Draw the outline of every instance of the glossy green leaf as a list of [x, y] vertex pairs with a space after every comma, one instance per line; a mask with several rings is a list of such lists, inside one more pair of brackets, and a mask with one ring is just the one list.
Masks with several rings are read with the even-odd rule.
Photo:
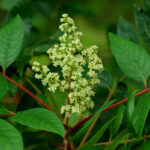
[[132, 115], [134, 111], [135, 105], [135, 95], [137, 91], [133, 91], [135, 92], [132, 92], [130, 96], [128, 101], [127, 102], [126, 113], [127, 125], [128, 129], [132, 131], [133, 130], [132, 123]]
[[127, 109], [126, 116], [127, 114], [127, 119], [131, 121], [131, 117], [133, 113], [135, 106], [134, 102], [135, 104], [134, 100], [135, 102], [135, 95], [137, 91], [133, 91], [135, 92], [132, 92], [127, 103]]
[[125, 108], [125, 107], [126, 106], [123, 105], [119, 106], [119, 107], [117, 111], [115, 116], [117, 117], [113, 120], [113, 121], [110, 126], [110, 133], [111, 137], [115, 136], [118, 132], [122, 122], [124, 114]]
[[134, 80], [141, 82], [146, 81], [150, 74], [150, 57], [148, 53], [147, 53], [145, 49], [136, 44], [121, 37], [114, 35], [116, 34], [111, 33], [109, 34], [110, 42], [111, 49], [113, 53], [117, 62], [120, 67], [121, 70], [129, 77]]
[[132, 121], [133, 127], [135, 130], [135, 131], [140, 138], [142, 135], [143, 130], [146, 120], [150, 107], [150, 92], [148, 92], [146, 93], [145, 94], [140, 96], [136, 101], [137, 101], [137, 103], [135, 107], [134, 111], [132, 115]]
[[5, 26], [5, 27], [0, 30], [0, 66], [2, 66], [4, 70], [5, 69], [15, 61], [20, 52], [22, 46], [23, 38], [23, 25], [20, 17], [17, 15], [15, 19], [9, 24]]
[[124, 18], [120, 17], [118, 22], [117, 29], [117, 34], [122, 37], [128, 40], [130, 40], [136, 43], [138, 43], [138, 39], [136, 33], [133, 28], [131, 24], [127, 22]]
[[8, 110], [5, 106], [1, 105], [0, 106], [0, 115], [9, 114], [11, 111]]
[[43, 108], [33, 108], [35, 109], [31, 109], [26, 111], [19, 112], [15, 115], [13, 117], [14, 120], [19, 123], [23, 125], [24, 125], [34, 128], [48, 131], [61, 135], [63, 138], [64, 134], [64, 127], [62, 123], [58, 117], [52, 112]]
[[96, 142], [98, 142], [101, 138], [106, 130], [107, 130], [110, 124], [115, 118], [114, 118], [110, 120], [101, 127], [94, 136], [90, 137], [92, 138], [86, 142], [79, 150], [82, 150], [89, 149], [87, 148], [94, 144], [96, 144]]
[[3, 96], [7, 93], [8, 89], [8, 83], [6, 79], [1, 75], [3, 74], [0, 74], [0, 102], [2, 100]]
[[125, 143], [125, 141], [129, 136], [130, 134], [125, 130], [121, 131], [112, 141], [111, 144], [110, 144], [103, 149], [106, 150], [116, 150], [117, 147], [121, 144]]
[[145, 12], [144, 11], [144, 10], [139, 11], [138, 7], [136, 5], [135, 10], [135, 15], [136, 27], [138, 32], [147, 46], [150, 48], [150, 15]]
[[113, 101], [108, 102], [107, 104], [105, 104], [97, 110], [94, 116], [85, 123], [81, 129], [79, 129], [79, 130], [71, 139], [71, 141], [76, 140], [77, 140], [82, 136], [83, 136], [88, 129], [92, 123], [100, 113], [101, 112], [106, 108], [112, 104], [113, 103], [115, 102]]
[[9, 123], [8, 122], [1, 119], [0, 120], [0, 149], [3, 150], [23, 150], [23, 141], [21, 136], [18, 130], [15, 128]]
[[19, 1], [9, 12], [5, 21], [6, 23], [9, 22], [14, 19], [16, 15], [19, 14], [22, 19], [24, 31], [24, 35], [23, 46], [22, 46], [23, 48], [20, 54], [21, 57], [18, 57], [18, 61], [19, 60], [21, 59], [25, 52], [27, 52], [27, 49], [24, 48], [29, 44], [30, 39], [31, 40], [33, 40], [30, 36], [32, 25], [32, 13], [33, 15], [32, 7], [33, 9], [32, 4], [33, 3], [29, 0], [19, 0]]

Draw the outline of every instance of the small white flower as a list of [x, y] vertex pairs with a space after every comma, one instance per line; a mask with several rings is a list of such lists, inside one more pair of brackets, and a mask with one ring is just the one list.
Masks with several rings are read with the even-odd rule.
[[[97, 51], [98, 47], [94, 45], [86, 49], [83, 49], [83, 45], [80, 40], [81, 35], [82, 37], [82, 32], [77, 31], [77, 28], [72, 18], [69, 17], [68, 14], [63, 14], [61, 19], [60, 20], [61, 24], [58, 28], [62, 31], [62, 35], [59, 38], [59, 43], [54, 45], [52, 48], [48, 49], [47, 53], [49, 56], [54, 67], [60, 67], [61, 69], [61, 74], [57, 73], [51, 72], [49, 68], [46, 66], [39, 65], [41, 64], [37, 62], [33, 63], [32, 69], [36, 72], [35, 77], [36, 78], [41, 80], [43, 85], [46, 86], [49, 91], [54, 92], [58, 89], [64, 92], [69, 89], [70, 93], [68, 94], [70, 103], [69, 105], [62, 106], [60, 110], [61, 114], [64, 114], [69, 117], [71, 113], [76, 113], [74, 112], [81, 114], [88, 110], [86, 109], [93, 108], [94, 104], [92, 100], [92, 96], [94, 96], [95, 92], [94, 93], [93, 87], [95, 84], [100, 82], [97, 76], [97, 73], [101, 72], [103, 69], [102, 61], [101, 60], [97, 55]], [[69, 77], [70, 81], [68, 82]], [[70, 75], [71, 73], [71, 77], [70, 79]]]

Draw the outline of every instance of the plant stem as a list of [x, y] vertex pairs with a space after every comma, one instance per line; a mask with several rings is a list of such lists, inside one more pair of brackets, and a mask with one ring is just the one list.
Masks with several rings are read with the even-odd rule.
[[[111, 109], [118, 106], [119, 105], [120, 105], [126, 102], [126, 100], [127, 102], [129, 98], [126, 98], [122, 100], [104, 109], [101, 113], [102, 113], [109, 110], [110, 109]], [[72, 131], [76, 131], [79, 127], [89, 120], [90, 118], [94, 116], [94, 114], [90, 115], [89, 117], [82, 120], [72, 129]], [[144, 94], [144, 93], [148, 93], [146, 92], [150, 91], [150, 88], [148, 88], [144, 89], [143, 91], [141, 91], [134, 96], [137, 97]]]
[[[102, 111], [102, 113], [117, 106], [121, 104], [126, 102], [126, 100], [127, 102], [129, 98], [125, 98], [125, 99], [118, 102], [106, 108]], [[150, 88], [146, 88], [148, 89], [145, 89], [142, 91], [136, 94], [135, 97], [137, 97], [149, 91], [150, 91]]]
[[104, 103], [104, 104], [108, 103], [115, 92], [117, 87], [116, 85], [114, 88], [110, 90], [109, 94]]
[[38, 102], [45, 108], [48, 110], [53, 111], [53, 110], [49, 107], [43, 102], [38, 98], [31, 92], [27, 89], [21, 85], [10, 78], [5, 74], [5, 72], [4, 70], [2, 75], [6, 78], [6, 79], [20, 88], [25, 92], [32, 97]]
[[[35, 90], [35, 91], [41, 95], [43, 95], [43, 94], [39, 88], [27, 77], [25, 79]], [[56, 109], [56, 113], [60, 118], [62, 121], [62, 118], [59, 112], [59, 108], [57, 106], [53, 97], [50, 93], [49, 91], [48, 95], [50, 98], [52, 102]], [[49, 104], [49, 106], [50, 106], [50, 105]]]
[[101, 116], [101, 112], [92, 123], [92, 124], [86, 133], [79, 146], [79, 148], [85, 143], [88, 137], [96, 123], [100, 117]]
[[27, 77], [25, 77], [25, 79], [35, 90], [35, 91], [41, 95], [43, 95], [40, 89]]
[[[123, 143], [128, 144], [126, 143], [136, 142], [147, 139], [148, 138], [150, 138], [150, 135], [145, 135], [141, 138], [134, 138], [128, 139]], [[94, 146], [103, 145], [108, 145], [112, 143], [112, 141], [108, 141], [106, 142], [102, 142], [95, 144], [94, 145]]]
[[[92, 124], [86, 133], [81, 142], [79, 146], [79, 148], [85, 143], [87, 139], [95, 125], [99, 118], [100, 118], [101, 114], [101, 112], [92, 123]], [[117, 86], [117, 85], [112, 89], [110, 90], [108, 95], [104, 103], [105, 104], [109, 102], [112, 96], [116, 90]]]
[[86, 122], [95, 115], [93, 114], [88, 117], [82, 120], [76, 125], [71, 129], [71, 133], [75, 131], [82, 125]]
[[8, 114], [1, 114], [0, 117], [7, 117], [15, 115], [17, 113], [11, 112]]
[[50, 99], [52, 102], [56, 110], [56, 114], [58, 115], [61, 120], [63, 120], [63, 119], [60, 113], [60, 110], [57, 105], [54, 98], [53, 97], [49, 91], [48, 93], [48, 97], [49, 95]]
[[[64, 143], [64, 150], [70, 150], [71, 148], [71, 147], [69, 143], [70, 133], [70, 129], [68, 123], [69, 119], [67, 115], [66, 115], [63, 123], [64, 123], [65, 130]], [[66, 101], [65, 102], [66, 106], [70, 104], [69, 96], [70, 90], [71, 81], [72, 71], [71, 70], [69, 77], [68, 78], [68, 82], [69, 88], [68, 86], [66, 97]]]

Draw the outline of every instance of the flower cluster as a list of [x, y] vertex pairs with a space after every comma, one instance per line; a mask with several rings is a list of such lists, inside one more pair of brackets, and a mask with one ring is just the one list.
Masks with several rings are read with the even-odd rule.
[[103, 70], [103, 67], [101, 59], [97, 56], [97, 46], [92, 46], [86, 49], [83, 49], [83, 46], [80, 40], [82, 33], [77, 31], [77, 29], [74, 22], [67, 14], [63, 14], [61, 20], [61, 24], [59, 27], [63, 34], [59, 37], [59, 44], [56, 44], [51, 48], [47, 51], [49, 57], [52, 61], [52, 62], [55, 67], [60, 66], [62, 70], [62, 76], [60, 81], [60, 74], [56, 73], [50, 71], [47, 66], [43, 66], [38, 63], [39, 62], [34, 62], [33, 65], [32, 69], [36, 72], [35, 77], [36, 78], [41, 80], [43, 85], [47, 86], [49, 91], [56, 92], [54, 91], [58, 88], [63, 92], [67, 91], [67, 99], [69, 99], [69, 102], [64, 106], [62, 106], [61, 110], [61, 114], [65, 114], [64, 113], [68, 116], [72, 113], [81, 113], [85, 112], [88, 108], [93, 108], [94, 104], [92, 100], [91, 99], [94, 94], [93, 87], [95, 84], [100, 82], [97, 76], [97, 74]]

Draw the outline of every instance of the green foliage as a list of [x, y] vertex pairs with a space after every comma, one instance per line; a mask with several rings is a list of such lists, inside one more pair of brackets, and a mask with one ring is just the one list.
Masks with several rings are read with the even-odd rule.
[[[113, 5], [114, 1], [106, 0], [91, 0], [85, 1], [75, 0], [54, 1], [44, 0], [2, 0], [0, 8], [0, 102], [0, 150], [55, 150], [63, 149], [64, 141], [68, 140], [70, 146], [76, 149], [85, 150], [150, 150], [150, 112], [150, 94], [149, 90], [150, 72], [150, 58], [149, 54], [150, 46], [150, 0], [136, 0], [137, 5], [134, 6], [134, 1], [126, 1], [118, 0], [117, 5]], [[47, 87], [44, 88], [39, 81], [33, 78], [33, 72], [31, 68], [34, 61], [38, 61], [43, 65], [47, 65], [51, 72], [59, 72], [61, 80], [62, 78], [61, 68], [53, 66], [51, 61], [46, 53], [48, 49], [53, 47], [54, 44], [59, 42], [58, 37], [62, 36], [62, 33], [58, 31], [59, 19], [63, 13], [67, 13], [74, 19], [77, 26], [84, 36], [80, 39], [85, 46], [83, 50], [90, 45], [97, 44], [99, 49], [98, 53], [104, 65], [104, 71], [98, 75], [100, 82], [95, 85], [94, 90], [95, 94], [92, 98], [95, 104], [94, 109], [83, 114], [73, 113], [66, 122], [64, 115], [60, 115], [60, 109], [65, 103], [67, 91], [63, 92], [57, 90], [55, 93], [47, 91]], [[45, 110], [42, 105], [35, 101], [35, 96], [54, 111]], [[22, 89], [26, 88], [31, 92], [23, 91], [16, 85], [9, 78], [17, 82]], [[82, 120], [94, 113], [93, 117], [83, 124]], [[85, 75], [88, 67], [85, 64], [83, 76], [89, 81], [89, 78]], [[90, 132], [90, 126], [97, 120], [92, 130]], [[2, 73], [5, 69], [7, 78]], [[86, 134], [86, 141], [83, 142], [83, 138]], [[107, 36], [106, 30], [111, 33]], [[117, 105], [111, 100], [115, 99]], [[78, 123], [79, 129], [75, 128]], [[78, 148], [81, 142], [84, 143]], [[126, 98], [130, 98], [126, 103]], [[103, 112], [104, 108], [108, 110]], [[64, 135], [67, 133], [68, 138]], [[100, 119], [96, 119], [100, 115]]]
[[104, 133], [108, 128], [111, 123], [114, 119], [113, 117], [112, 119], [108, 121], [108, 122], [104, 124], [102, 128], [100, 128], [94, 136], [90, 138], [91, 139], [87, 141], [79, 150], [89, 149], [87, 148], [94, 144], [98, 142], [102, 137]]
[[112, 141], [111, 144], [110, 144], [103, 149], [106, 150], [111, 150], [109, 149], [114, 150], [116, 149], [118, 145], [123, 144], [127, 138], [128, 138], [130, 134], [125, 130], [121, 131]]
[[61, 122], [57, 116], [52, 112], [48, 110], [40, 108], [35, 108], [33, 109], [28, 110], [20, 112], [19, 112], [15, 115], [13, 117], [14, 120], [19, 123], [23, 125], [24, 125], [34, 128], [43, 130], [48, 131], [59, 134], [60, 135], [63, 137], [64, 135], [64, 128]]
[[108, 70], [104, 69], [102, 73], [100, 73], [98, 77], [99, 77], [100, 81], [100, 85], [99, 83], [98, 86], [110, 89], [112, 88], [113, 81], [113, 77], [112, 76]]
[[87, 128], [89, 128], [92, 123], [100, 113], [101, 112], [107, 107], [113, 103], [115, 101], [112, 101], [107, 104], [105, 104], [97, 110], [93, 117], [85, 123], [83, 127], [71, 138], [72, 141], [77, 140], [79, 140], [77, 139], [85, 134], [83, 133], [86, 133]]
[[111, 33], [109, 34], [110, 40], [110, 44], [112, 51], [121, 70], [128, 76], [132, 79], [141, 82], [145, 82], [148, 78], [150, 74], [149, 67], [150, 69], [150, 57], [149, 55], [144, 48], [141, 47], [132, 42], [120, 37], [115, 35]]
[[147, 141], [144, 141], [140, 148], [141, 149], [145, 150], [149, 150], [150, 148], [150, 140], [145, 140]]
[[17, 129], [16, 129], [9, 123], [8, 122], [1, 119], [0, 120], [0, 134], [1, 132], [0, 137], [0, 149], [7, 150], [13, 150], [11, 149], [19, 150], [23, 150], [23, 143], [21, 135]]
[[8, 113], [12, 112], [8, 110], [5, 106], [1, 105], [0, 106], [0, 115], [10, 114]]
[[2, 68], [5, 69], [9, 67], [16, 59], [20, 52], [23, 40], [23, 27], [21, 19], [19, 16], [15, 16], [17, 17], [9, 24], [2, 29], [0, 31], [0, 66], [4, 67]]
[[150, 107], [150, 92], [147, 93], [138, 98], [137, 103], [133, 112], [132, 117], [132, 123], [135, 130], [135, 131], [139, 137], [141, 137], [143, 132], [143, 130], [146, 120]]
[[2, 100], [3, 96], [7, 93], [8, 89], [8, 83], [6, 79], [1, 75], [3, 74], [0, 74], [0, 92], [1, 90], [0, 95], [0, 102]]
[[111, 137], [115, 136], [119, 130], [120, 126], [122, 122], [125, 109], [125, 106], [123, 105], [121, 105], [118, 109], [116, 113], [116, 117], [113, 121], [110, 126], [110, 133]]
[[138, 11], [138, 7], [136, 5], [135, 10], [135, 17], [136, 25], [138, 32], [142, 38], [142, 39], [148, 47], [149, 49], [150, 47], [150, 18], [149, 14], [148, 14], [142, 10], [140, 11]]
[[130, 121], [131, 119], [131, 117], [133, 113], [135, 107], [134, 103], [135, 99], [135, 95], [136, 91], [134, 91], [130, 96], [128, 101], [127, 104], [127, 117]]
[[120, 16], [118, 23], [117, 30], [117, 34], [122, 37], [132, 41], [136, 43], [138, 43], [138, 39], [136, 34], [131, 24], [126, 21], [126, 20], [121, 17]]
[[127, 125], [129, 129], [130, 130], [134, 129], [132, 127], [132, 116], [135, 106], [135, 95], [136, 91], [135, 91], [133, 92], [132, 92], [127, 103], [126, 113]]

